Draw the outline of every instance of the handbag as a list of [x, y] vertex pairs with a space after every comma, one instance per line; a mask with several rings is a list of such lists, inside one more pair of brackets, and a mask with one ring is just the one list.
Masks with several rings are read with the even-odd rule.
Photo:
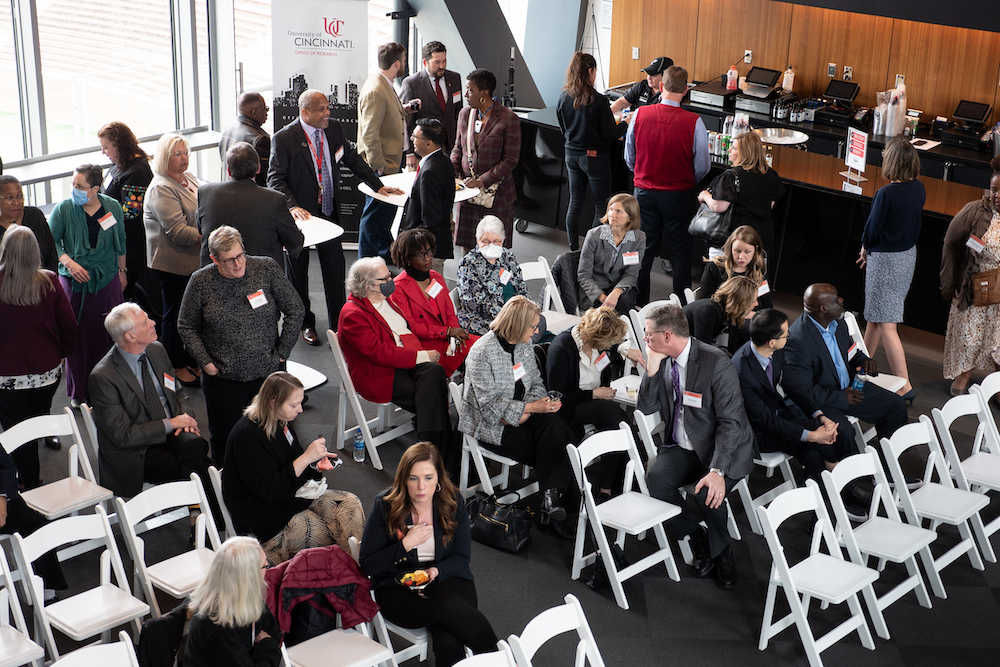
[[[466, 200], [468, 203], [488, 209], [492, 209], [494, 205], [494, 201], [503, 179], [489, 186], [481, 188], [479, 193], [472, 197]], [[474, 122], [472, 118], [472, 112], [470, 112], [468, 125], [467, 138], [467, 147], [469, 151], [468, 159], [470, 172], [473, 178], [479, 180], [479, 176], [475, 172], [473, 165], [473, 150], [475, 146], [474, 137]]]
[[[692, 236], [705, 239], [712, 247], [720, 247], [724, 245], [730, 234], [731, 218], [735, 202], [730, 204], [726, 211], [719, 213], [711, 210], [706, 203], [701, 202], [698, 210], [689, 224], [688, 231]], [[739, 195], [740, 189], [739, 179], [734, 170], [735, 183], [737, 196]], [[710, 190], [722, 175], [721, 175], [709, 186]]]
[[982, 306], [1000, 304], [1000, 267], [989, 271], [973, 273], [971, 277], [973, 288], [974, 306]]
[[471, 528], [471, 537], [476, 541], [499, 550], [514, 554], [520, 553], [530, 545], [532, 540], [530, 533], [533, 516], [533, 512], [525, 506], [514, 503], [505, 504], [498, 501], [496, 495], [487, 496], [484, 492], [480, 491], [466, 502]]

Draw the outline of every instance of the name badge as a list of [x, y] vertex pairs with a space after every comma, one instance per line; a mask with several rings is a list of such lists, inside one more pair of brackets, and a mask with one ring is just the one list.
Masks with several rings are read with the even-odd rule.
[[851, 361], [858, 352], [858, 347], [857, 343], [853, 343], [849, 348], [847, 354], [848, 361]]
[[476, 134], [480, 133], [482, 129], [482, 121], [476, 119], [475, 123], [474, 130]]
[[966, 243], [966, 247], [970, 248], [971, 251], [976, 254], [980, 253], [983, 249], [985, 245], [981, 239], [970, 233], [969, 237]]
[[699, 393], [688, 391], [684, 391], [682, 402], [685, 407], [702, 408], [702, 395]]
[[453, 93], [452, 98], [452, 102], [457, 105], [461, 104], [461, 91], [457, 91]]
[[502, 285], [506, 285], [510, 281], [511, 277], [511, 272], [505, 268], [501, 268], [499, 276]]
[[525, 377], [527, 373], [520, 362], [513, 365], [513, 373], [515, 382]]
[[639, 254], [637, 250], [632, 252], [626, 252], [622, 254], [623, 262], [623, 266], [637, 265], [640, 263]]
[[433, 280], [427, 291], [428, 296], [432, 299], [437, 297], [441, 293], [444, 288], [440, 283]]
[[758, 297], [763, 296], [767, 294], [771, 291], [766, 278], [762, 283], [758, 289], [757, 294]]
[[290, 445], [293, 444], [293, 437], [290, 431], [286, 425], [284, 428], [283, 426], [283, 431], [287, 441]]
[[730, 335], [728, 331], [725, 331], [715, 338], [715, 345], [722, 347], [728, 347], [729, 343]]
[[256, 309], [268, 303], [267, 299], [262, 290], [259, 290], [247, 296], [249, 302], [253, 309]]
[[342, 159], [344, 157], [345, 151], [343, 146], [340, 146], [335, 153], [335, 163], [339, 163]]
[[598, 371], [602, 371], [610, 365], [610, 360], [608, 357], [607, 352], [602, 352], [595, 360], [594, 364]]
[[108, 212], [105, 215], [98, 219], [101, 228], [106, 231], [116, 224], [117, 220], [115, 218], [112, 213]]
[[163, 378], [164, 388], [170, 391], [175, 391], [175, 381], [173, 377], [165, 373], [164, 372]]

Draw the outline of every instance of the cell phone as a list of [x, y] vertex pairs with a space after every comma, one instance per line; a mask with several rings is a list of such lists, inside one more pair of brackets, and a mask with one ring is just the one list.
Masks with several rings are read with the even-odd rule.
[[914, 146], [922, 146], [928, 143], [927, 141], [922, 139], [919, 139], [912, 142]]

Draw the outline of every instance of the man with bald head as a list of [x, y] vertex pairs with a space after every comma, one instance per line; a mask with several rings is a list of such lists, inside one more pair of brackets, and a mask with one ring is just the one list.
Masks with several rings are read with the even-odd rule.
[[[842, 319], [845, 309], [836, 287], [827, 283], [809, 285], [803, 296], [804, 314], [789, 327], [789, 336], [785, 349], [785, 388], [799, 404], [812, 403], [818, 406], [821, 412], [837, 423], [840, 432], [850, 436], [855, 432], [846, 415], [851, 415], [875, 425], [880, 437], [888, 437], [909, 420], [903, 398], [868, 381], [860, 391], [850, 388], [854, 378], [859, 372], [877, 376], [877, 363], [865, 355], [852, 340]], [[805, 401], [796, 400], [800, 395]]]
[[219, 146], [220, 156], [222, 160], [222, 181], [227, 181], [233, 178], [228, 172], [226, 164], [226, 157], [231, 147], [240, 142], [246, 142], [253, 146], [259, 157], [261, 168], [254, 178], [258, 185], [265, 186], [268, 169], [268, 164], [271, 148], [271, 138], [262, 126], [267, 120], [269, 109], [262, 95], [252, 92], [242, 93], [238, 101], [238, 116], [235, 122], [223, 131]]

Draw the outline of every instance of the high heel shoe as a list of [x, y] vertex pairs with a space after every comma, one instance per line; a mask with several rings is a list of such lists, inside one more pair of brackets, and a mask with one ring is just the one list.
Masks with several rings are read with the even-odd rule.
[[916, 395], [915, 389], [911, 387], [911, 390], [905, 394], [901, 395], [901, 397], [907, 405], [912, 405]]
[[575, 539], [575, 529], [565, 520], [552, 520], [549, 525], [553, 533], [557, 538], [565, 540], [571, 540]]
[[540, 521], [543, 526], [547, 525], [551, 522], [563, 521], [566, 517], [566, 510], [561, 504], [561, 494], [558, 489], [552, 488], [544, 491], [541, 507], [541, 517]]
[[953, 381], [950, 387], [950, 392], [951, 396], [958, 396], [963, 395], [968, 393], [968, 386], [961, 388], [956, 388], [954, 381]]

